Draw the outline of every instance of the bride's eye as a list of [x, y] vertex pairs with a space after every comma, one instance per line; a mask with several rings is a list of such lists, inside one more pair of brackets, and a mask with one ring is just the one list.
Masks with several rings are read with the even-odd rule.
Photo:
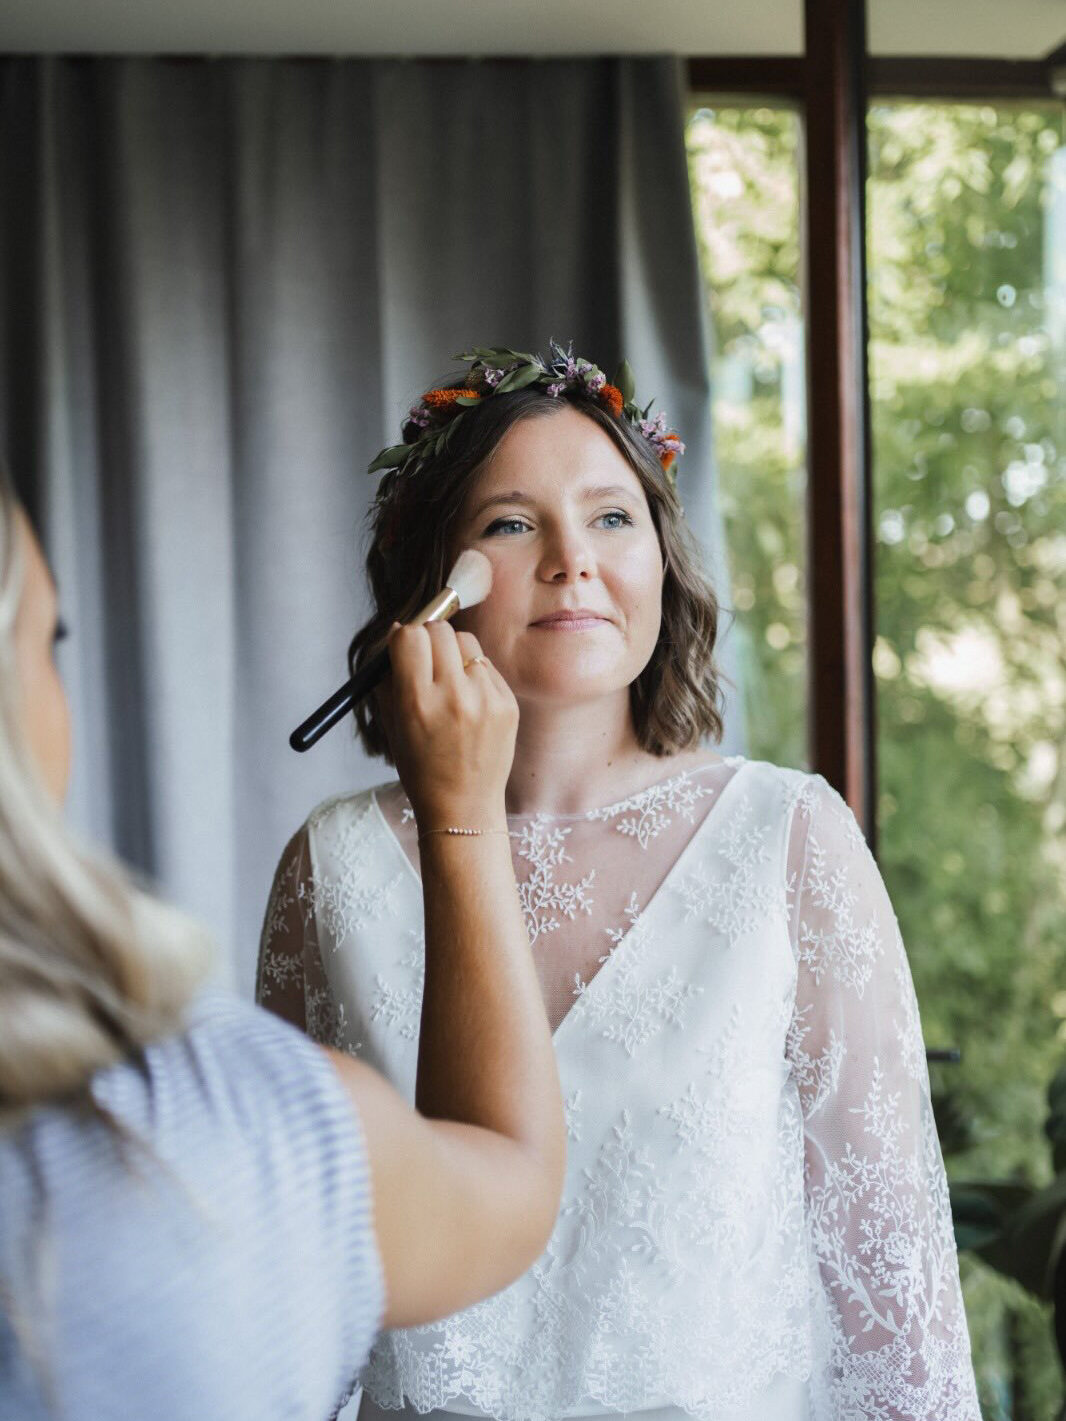
[[633, 520], [628, 513], [622, 510], [613, 510], [600, 516], [599, 522], [608, 529], [632, 526]]
[[496, 520], [486, 528], [483, 536], [493, 536], [500, 534], [507, 536], [528, 531], [530, 526], [523, 520], [519, 518], [502, 518]]

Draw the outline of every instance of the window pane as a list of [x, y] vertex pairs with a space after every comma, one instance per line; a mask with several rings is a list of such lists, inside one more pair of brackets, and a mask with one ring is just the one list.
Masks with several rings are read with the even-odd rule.
[[[869, 257], [875, 528], [880, 857], [911, 957], [928, 1045], [961, 1046], [962, 1064], [935, 1068], [942, 1139], [952, 1179], [1048, 1182], [1053, 1168], [1045, 1127], [1048, 1082], [1066, 1056], [1066, 414], [1064, 399], [1066, 196], [1062, 105], [898, 103], [877, 104], [870, 110]], [[964, 1284], [985, 1415], [1020, 1418], [1054, 1415], [1061, 1388], [1046, 1312], [1026, 1292], [964, 1253]]]
[[738, 644], [748, 755], [794, 766], [805, 766], [807, 750], [805, 424], [804, 337], [799, 272], [799, 116], [785, 108], [721, 106], [709, 103], [692, 110], [686, 133], [697, 235], [713, 331], [712, 400], [719, 488], [728, 553], [735, 624], [730, 634]]

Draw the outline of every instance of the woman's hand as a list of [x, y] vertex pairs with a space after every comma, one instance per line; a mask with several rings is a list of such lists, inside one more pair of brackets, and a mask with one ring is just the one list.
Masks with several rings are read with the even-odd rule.
[[519, 709], [510, 688], [483, 654], [476, 638], [443, 622], [422, 626], [396, 626], [390, 637], [391, 679], [377, 692], [393, 757], [421, 832], [452, 826], [485, 829], [506, 828], [504, 794], [513, 759]]

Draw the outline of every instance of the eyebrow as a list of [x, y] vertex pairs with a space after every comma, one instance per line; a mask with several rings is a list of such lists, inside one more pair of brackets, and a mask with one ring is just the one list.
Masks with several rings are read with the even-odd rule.
[[[472, 520], [479, 518], [488, 508], [499, 505], [517, 504], [525, 506], [534, 506], [537, 500], [520, 490], [512, 490], [511, 492], [492, 496], [484, 500], [476, 507], [471, 516]], [[621, 497], [634, 497], [634, 490], [618, 485], [591, 487], [583, 490], [580, 496], [587, 502], [602, 498]]]

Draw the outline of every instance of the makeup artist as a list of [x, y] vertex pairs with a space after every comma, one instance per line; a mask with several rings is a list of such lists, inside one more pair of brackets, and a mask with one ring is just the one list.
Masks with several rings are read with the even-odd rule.
[[418, 1111], [366, 1065], [322, 1048], [260, 1008], [199, 991], [207, 956], [199, 932], [71, 839], [58, 813], [69, 771], [68, 706], [52, 658], [58, 627], [55, 588], [30, 525], [0, 470], [0, 1419], [32, 1418], [314, 1418], [336, 1414], [380, 1325], [406, 1326], [448, 1315], [507, 1285], [539, 1256], [551, 1232], [562, 1184], [564, 1137], [557, 1072], [513, 877], [503, 801], [518, 720], [514, 698], [472, 637], [443, 626], [404, 629], [393, 637], [389, 737], [423, 837], [427, 970], [418, 1064]]

